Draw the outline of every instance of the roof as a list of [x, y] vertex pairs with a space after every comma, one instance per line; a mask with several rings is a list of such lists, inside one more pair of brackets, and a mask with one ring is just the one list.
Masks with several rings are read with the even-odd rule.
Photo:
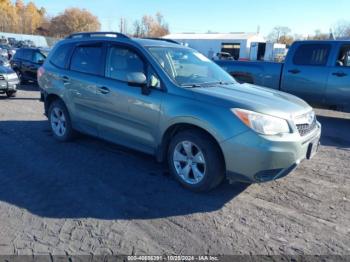
[[185, 39], [209, 40], [219, 39], [223, 40], [244, 39], [249, 39], [255, 37], [261, 37], [259, 34], [255, 33], [247, 33], [239, 32], [237, 33], [207, 33], [203, 34], [195, 33], [180, 33], [170, 34], [163, 37], [163, 38], [170, 39], [178, 40]]
[[347, 43], [350, 41], [348, 40], [342, 40], [339, 39], [335, 40], [300, 40], [293, 42], [296, 43], [300, 43], [317, 44], [323, 44], [321, 43], [325, 44], [340, 43]]
[[[110, 41], [120, 43], [135, 43], [144, 47], [149, 46], [169, 47], [173, 47], [180, 48], [178, 47], [186, 48], [184, 46], [160, 39], [156, 39], [136, 38], [123, 37], [107, 36], [102, 34], [98, 34], [94, 35], [94, 31], [91, 33], [84, 33], [86, 37], [69, 37], [64, 39], [59, 42], [61, 43], [70, 42], [74, 43], [79, 42], [87, 42], [92, 40], [105, 41]], [[90, 37], [89, 38], [89, 34], [91, 34], [94, 36]]]
[[[160, 38], [159, 40], [151, 39], [134, 38], [130, 39], [132, 40], [143, 46], [158, 46], [175, 47], [179, 47], [179, 46], [179, 44], [169, 42], [164, 40], [163, 42]], [[180, 46], [180, 47], [184, 47], [182, 46]]]

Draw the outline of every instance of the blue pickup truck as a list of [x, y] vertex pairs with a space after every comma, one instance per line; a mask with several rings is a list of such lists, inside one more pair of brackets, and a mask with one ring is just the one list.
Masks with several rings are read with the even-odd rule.
[[291, 47], [287, 55], [284, 63], [280, 63], [257, 61], [252, 62], [240, 61], [217, 61], [215, 62], [235, 77], [238, 82], [250, 83], [279, 90], [293, 94], [305, 100], [316, 107], [328, 108], [343, 111], [350, 112], [350, 41], [297, 41]]

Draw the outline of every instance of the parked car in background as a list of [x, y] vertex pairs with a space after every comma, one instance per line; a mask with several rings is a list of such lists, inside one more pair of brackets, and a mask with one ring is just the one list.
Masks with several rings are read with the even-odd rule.
[[15, 53], [15, 49], [10, 46], [11, 45], [0, 44], [0, 56], [3, 56], [10, 60], [13, 56]]
[[4, 44], [7, 45], [8, 43], [8, 41], [6, 37], [2, 36], [0, 36], [0, 44]]
[[8, 58], [8, 49], [4, 46], [6, 45], [1, 45], [0, 43], [0, 57], [3, 57]]
[[17, 44], [18, 41], [14, 38], [13, 37], [9, 37], [8, 40], [8, 44], [13, 47]]
[[36, 47], [35, 43], [31, 40], [24, 40], [24, 44], [28, 47], [36, 48], [34, 47]]
[[246, 84], [241, 86], [231, 76], [210, 60], [195, 50], [176, 44], [158, 40], [140, 39], [132, 39], [122, 34], [96, 32], [75, 34], [58, 43], [50, 53], [48, 58], [38, 72], [38, 81], [53, 136], [60, 141], [67, 141], [73, 138], [75, 130], [154, 155], [158, 161], [168, 161], [170, 171], [183, 186], [194, 191], [207, 191], [219, 185], [225, 177], [232, 181], [240, 181], [249, 183], [264, 182], [283, 177], [293, 171], [305, 158], [310, 159], [317, 152], [321, 128], [311, 107], [302, 100], [294, 96], [278, 91]]
[[8, 59], [6, 57], [0, 56], [0, 66], [6, 67], [10, 67], [10, 63]]
[[323, 107], [350, 112], [350, 41], [298, 41], [292, 45], [287, 55], [284, 63], [263, 62], [227, 61], [215, 61], [222, 67], [239, 81], [263, 86], [279, 90], [293, 94], [305, 100], [311, 104], [319, 107]]
[[0, 94], [6, 94], [8, 98], [9, 97], [13, 97], [15, 96], [17, 91], [17, 87], [19, 83], [19, 80], [16, 73], [10, 68], [8, 67], [0, 66]]
[[46, 56], [40, 49], [34, 48], [21, 48], [16, 51], [16, 53], [10, 62], [12, 68], [17, 74], [21, 82], [31, 81], [36, 82], [37, 80], [37, 71], [40, 66], [45, 62]]

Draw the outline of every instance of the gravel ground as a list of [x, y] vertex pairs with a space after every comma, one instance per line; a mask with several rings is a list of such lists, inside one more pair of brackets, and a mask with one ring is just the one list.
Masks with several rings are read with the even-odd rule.
[[116, 146], [91, 137], [82, 136], [72, 143], [63, 144], [55, 141], [50, 134], [48, 123], [43, 115], [43, 104], [38, 101], [39, 93], [35, 87], [25, 86], [19, 92], [17, 97], [12, 99], [0, 97], [0, 254], [58, 254], [62, 255], [91, 254], [190, 254], [194, 255], [213, 254], [288, 254], [292, 255], [307, 254], [350, 254], [350, 114], [318, 110], [319, 119], [323, 125], [322, 145], [318, 154], [312, 161], [303, 162], [295, 172], [280, 180], [264, 184], [256, 184], [246, 188], [241, 185], [231, 185], [227, 183], [209, 194], [195, 194], [182, 189], [152, 157]]

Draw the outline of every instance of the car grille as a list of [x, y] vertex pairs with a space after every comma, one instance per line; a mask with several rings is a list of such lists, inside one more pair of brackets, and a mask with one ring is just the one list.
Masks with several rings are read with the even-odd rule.
[[306, 124], [298, 124], [296, 125], [300, 135], [303, 136], [304, 136], [310, 133], [316, 128], [317, 124], [317, 121], [315, 116], [314, 119], [312, 123], [310, 124], [304, 123]]
[[0, 75], [0, 80], [5, 80], [5, 77], [2, 75]]

